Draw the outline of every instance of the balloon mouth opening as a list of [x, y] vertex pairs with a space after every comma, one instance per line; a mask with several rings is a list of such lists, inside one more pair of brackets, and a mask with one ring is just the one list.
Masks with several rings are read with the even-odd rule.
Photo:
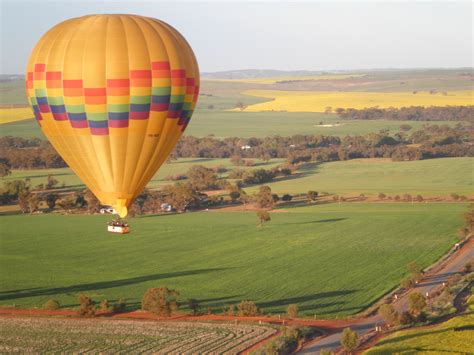
[[116, 211], [120, 218], [125, 218], [127, 216], [128, 212], [128, 210], [126, 206], [115, 205], [117, 206], [113, 206], [114, 210]]

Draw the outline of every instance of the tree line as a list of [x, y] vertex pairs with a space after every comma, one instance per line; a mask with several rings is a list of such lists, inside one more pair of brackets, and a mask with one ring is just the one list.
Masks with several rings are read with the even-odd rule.
[[395, 108], [393, 107], [383, 109], [376, 107], [360, 109], [346, 108], [348, 109], [340, 108], [335, 109], [335, 111], [342, 119], [363, 120], [389, 120], [412, 121], [467, 121], [474, 122], [474, 106], [448, 106], [438, 107], [434, 106], [430, 107], [414, 106], [409, 107]]
[[[341, 137], [320, 135], [271, 136], [263, 138], [244, 138], [232, 137], [220, 139], [209, 136], [201, 138], [186, 136], [181, 138], [171, 155], [170, 160], [182, 157], [195, 158], [230, 158], [234, 164], [248, 166], [254, 164], [250, 159], [261, 159], [266, 161], [273, 158], [286, 158], [290, 164], [308, 161], [318, 161], [323, 162], [348, 159], [381, 157], [396, 160], [414, 160], [444, 157], [455, 157], [474, 156], [474, 121], [451, 127], [447, 125], [424, 125], [422, 129], [411, 132], [412, 127], [406, 124], [401, 125], [401, 131], [392, 134], [387, 130], [367, 134]], [[10, 169], [59, 168], [67, 166], [63, 159], [59, 156], [49, 142], [40, 140], [6, 136], [0, 138], [0, 176], [8, 176]]]

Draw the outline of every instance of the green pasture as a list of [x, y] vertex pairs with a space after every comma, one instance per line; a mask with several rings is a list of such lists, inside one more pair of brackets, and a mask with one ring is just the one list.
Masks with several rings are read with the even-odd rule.
[[50, 298], [58, 299], [64, 307], [77, 306], [77, 295], [84, 293], [97, 300], [127, 298], [129, 308], [138, 308], [141, 297], [148, 288], [166, 285], [180, 291], [180, 299], [197, 298], [207, 312], [208, 307], [219, 313], [224, 305], [234, 304], [246, 299], [256, 301], [265, 313], [283, 313], [288, 304], [298, 304], [301, 315], [332, 317], [354, 314], [367, 307], [399, 283], [406, 272], [406, 264], [414, 260], [422, 267], [428, 266], [444, 254], [458, 240], [457, 231], [467, 204], [329, 204], [295, 208], [271, 214], [272, 221], [263, 227], [257, 227], [257, 218], [254, 212], [224, 212], [214, 211], [143, 217], [130, 220], [132, 233], [125, 236], [110, 234], [105, 231], [108, 216], [66, 215], [53, 214], [0, 216], [1, 235], [0, 260], [0, 306], [39, 307]]
[[[271, 187], [273, 192], [281, 195], [287, 193], [294, 194], [305, 193], [309, 190], [339, 194], [357, 194], [377, 195], [381, 192], [390, 195], [410, 193], [415, 196], [420, 193], [423, 197], [438, 196], [447, 196], [453, 193], [470, 196], [474, 195], [474, 158], [442, 158], [426, 160], [402, 162], [396, 162], [385, 159], [361, 159], [323, 163], [310, 163], [303, 166], [298, 172], [286, 178], [280, 177], [271, 182], [264, 184]], [[227, 159], [197, 158], [181, 158], [176, 161], [164, 164], [151, 180], [147, 187], [152, 188], [172, 183], [167, 177], [171, 175], [184, 174], [192, 165], [203, 165], [209, 167], [223, 166], [231, 170], [236, 167]], [[59, 181], [58, 188], [64, 183], [65, 187], [78, 187], [83, 185], [79, 178], [68, 168], [56, 169], [14, 170], [11, 175], [1, 179], [5, 181], [30, 178], [32, 187], [46, 182], [47, 176], [51, 175]], [[244, 169], [269, 169], [284, 162], [284, 159], [273, 159], [267, 162], [254, 159], [255, 165], [251, 167], [238, 167]], [[244, 189], [251, 193], [257, 191], [258, 186], [251, 186]], [[229, 173], [223, 173], [221, 177], [226, 178]]]
[[[271, 187], [272, 191], [277, 194], [306, 192], [310, 190], [342, 194], [356, 194], [377, 195], [381, 192], [390, 195], [410, 193], [415, 196], [419, 194], [424, 197], [441, 195], [446, 196], [455, 193], [463, 195], [474, 195], [474, 158], [462, 158], [442, 158], [425, 160], [396, 162], [385, 159], [359, 159], [326, 163], [313, 163], [307, 164], [296, 174], [286, 178], [281, 178], [266, 184]], [[251, 187], [249, 191], [256, 191], [257, 187]]]
[[[197, 110], [193, 116], [189, 125], [186, 130], [185, 135], [200, 137], [212, 135], [217, 138], [234, 137], [265, 137], [274, 135], [287, 136], [300, 134], [305, 135], [332, 135], [342, 137], [348, 135], [362, 135], [387, 129], [392, 133], [399, 132], [402, 124], [413, 126], [411, 132], [422, 129], [424, 124], [435, 124], [439, 125], [446, 124], [452, 126], [457, 125], [457, 121], [441, 121], [437, 122], [419, 121], [362, 120], [341, 120], [335, 115], [316, 113], [257, 112], [231, 112], [207, 110]], [[34, 137], [45, 138], [35, 121], [32, 119], [0, 125], [0, 135], [5, 136], [9, 135], [30, 138]]]

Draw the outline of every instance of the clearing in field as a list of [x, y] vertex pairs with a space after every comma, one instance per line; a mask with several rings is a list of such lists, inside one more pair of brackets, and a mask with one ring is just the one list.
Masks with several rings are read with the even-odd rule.
[[379, 92], [317, 92], [262, 90], [252, 90], [244, 92], [247, 95], [270, 98], [274, 100], [248, 106], [245, 111], [249, 112], [270, 111], [305, 112], [325, 112], [329, 106], [334, 110], [337, 108], [349, 108], [360, 109], [372, 107], [388, 108], [392, 106], [396, 108], [414, 106], [426, 106], [473, 105], [473, 91], [451, 91], [444, 94], [440, 92], [434, 93], [422, 91], [416, 93], [410, 92], [387, 92], [383, 93]]
[[26, 353], [86, 353], [91, 351], [95, 353], [157, 353], [238, 353], [244, 350], [275, 333], [276, 329], [267, 326], [263, 326], [239, 324], [240, 325], [190, 322], [158, 322], [115, 320], [88, 320], [0, 318], [0, 327], [2, 331], [2, 336], [0, 340], [0, 352], [5, 353], [15, 352]]
[[18, 108], [0, 108], [0, 125], [8, 123], [31, 119], [34, 117], [32, 111], [33, 110], [29, 107], [22, 107]]
[[272, 221], [259, 229], [256, 213], [236, 212], [201, 212], [169, 215], [147, 216], [131, 219], [133, 233], [125, 237], [108, 234], [103, 228], [108, 216], [97, 216], [48, 214], [32, 216], [1, 216], [0, 221], [2, 227], [0, 257], [0, 306], [40, 307], [51, 298], [58, 299], [63, 307], [76, 307], [78, 295], [84, 293], [98, 301], [126, 298], [130, 309], [139, 308], [141, 298], [149, 287], [166, 286], [180, 291], [180, 300], [196, 298], [204, 309], [211, 307], [213, 312], [220, 313], [223, 307], [245, 300], [254, 300], [265, 314], [284, 313], [289, 304], [298, 304], [301, 315], [331, 317], [354, 314], [369, 306], [397, 284], [406, 273], [406, 264], [414, 260], [422, 267], [432, 264], [458, 241], [457, 231], [467, 204], [347, 204], [343, 203], [294, 208], [278, 213], [271, 213]]

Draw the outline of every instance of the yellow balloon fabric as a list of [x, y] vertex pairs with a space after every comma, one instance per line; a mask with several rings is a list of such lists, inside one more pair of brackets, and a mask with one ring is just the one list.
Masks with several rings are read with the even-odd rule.
[[199, 89], [199, 72], [197, 62], [191, 48], [186, 41], [174, 28], [159, 20], [135, 15], [91, 15], [65, 21], [52, 28], [42, 37], [33, 50], [28, 63], [26, 78], [26, 91], [36, 119], [47, 138], [69, 166], [98, 198], [102, 204], [111, 206], [124, 218], [127, 214], [127, 209], [167, 158], [189, 122], [197, 101]]

